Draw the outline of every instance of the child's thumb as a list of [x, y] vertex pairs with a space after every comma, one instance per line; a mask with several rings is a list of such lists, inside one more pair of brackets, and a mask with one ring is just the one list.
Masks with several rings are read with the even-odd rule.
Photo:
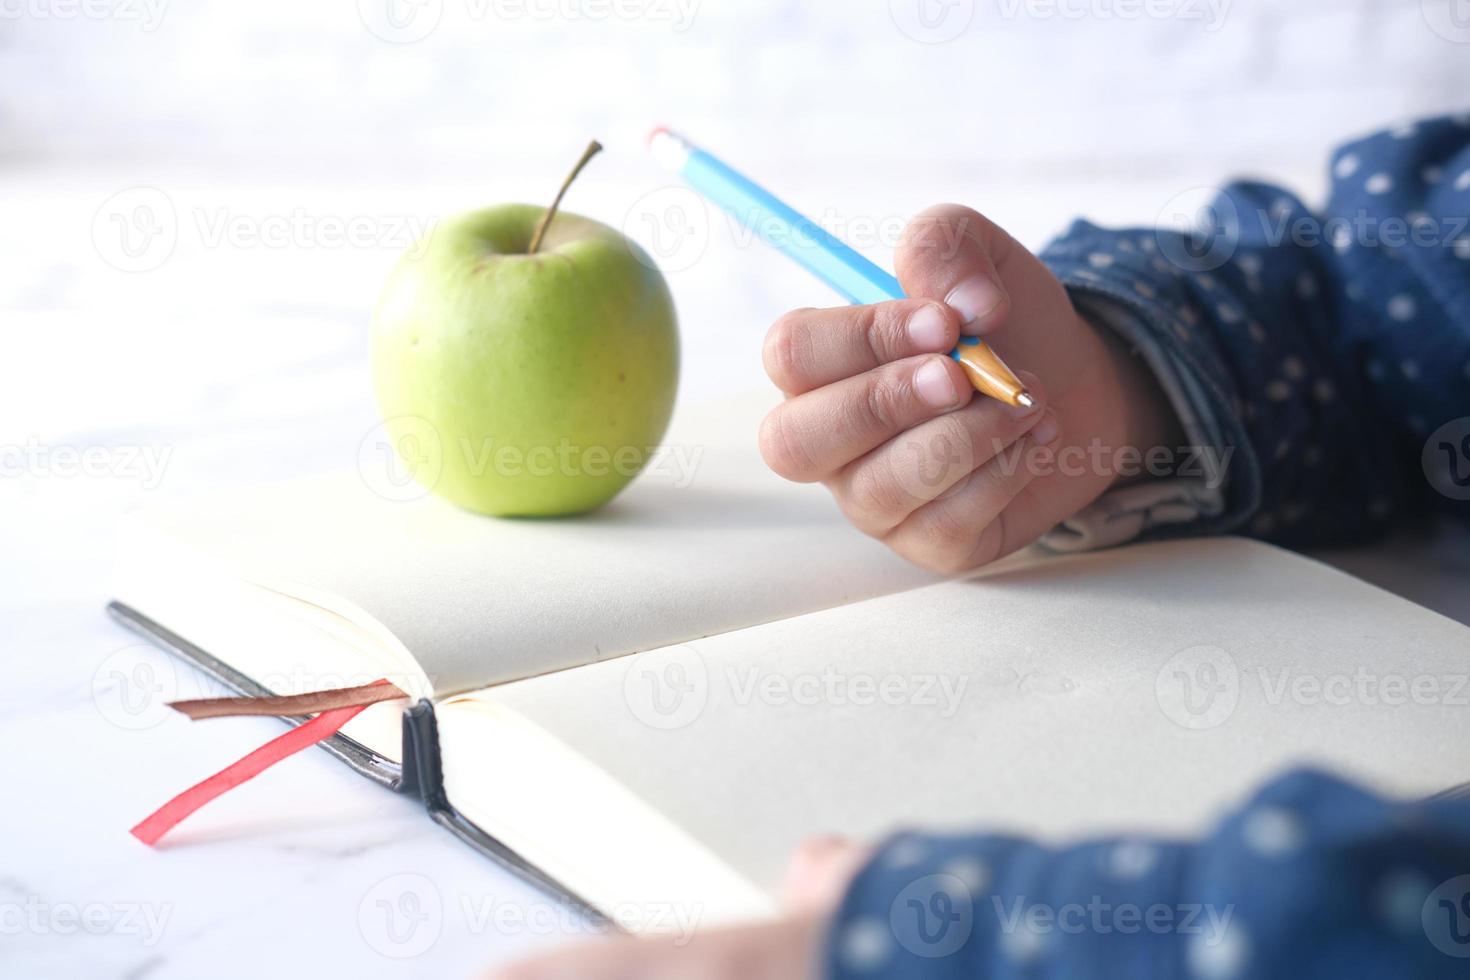
[[956, 310], [961, 319], [963, 334], [984, 334], [1002, 325], [1009, 311], [1010, 300], [997, 268], [1011, 251], [1020, 248], [1003, 229], [972, 209], [951, 203], [928, 208], [913, 219], [905, 230], [903, 241], [896, 253], [897, 274], [907, 296], [940, 299]]

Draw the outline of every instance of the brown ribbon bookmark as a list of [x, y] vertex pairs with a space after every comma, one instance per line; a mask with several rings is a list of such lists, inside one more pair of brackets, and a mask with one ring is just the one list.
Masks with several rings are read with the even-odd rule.
[[194, 720], [216, 717], [257, 715], [278, 716], [304, 716], [344, 708], [364, 706], [387, 700], [408, 697], [402, 690], [386, 681], [381, 680], [366, 685], [285, 696], [261, 697], [231, 697], [187, 700], [172, 702], [168, 705]]

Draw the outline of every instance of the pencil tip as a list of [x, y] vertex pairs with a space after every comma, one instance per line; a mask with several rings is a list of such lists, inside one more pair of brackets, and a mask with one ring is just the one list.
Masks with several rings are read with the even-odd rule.
[[1030, 408], [1035, 406], [1035, 400], [1027, 391], [1022, 391], [1015, 396], [1015, 400], [1017, 405], [1024, 408]]

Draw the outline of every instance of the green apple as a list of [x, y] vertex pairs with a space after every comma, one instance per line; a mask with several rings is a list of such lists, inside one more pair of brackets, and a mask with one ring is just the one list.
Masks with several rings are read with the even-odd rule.
[[620, 232], [593, 220], [536, 206], [510, 204], [478, 210], [443, 221], [401, 259], [389, 278], [375, 312], [372, 337], [373, 386], [391, 440], [421, 483], [459, 506], [490, 515], [561, 515], [587, 511], [608, 502], [639, 472], [665, 432], [676, 393], [679, 355], [676, 317], [668, 286], [647, 255]]

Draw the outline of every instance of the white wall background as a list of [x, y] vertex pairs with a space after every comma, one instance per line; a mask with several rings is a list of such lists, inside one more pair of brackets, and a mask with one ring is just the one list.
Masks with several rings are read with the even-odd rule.
[[1470, 89], [1470, 9], [1458, 26], [1446, 0], [585, 0], [3, 0], [0, 28], [4, 153], [9, 160], [170, 162], [225, 173], [325, 171], [337, 176], [495, 174], [562, 159], [586, 132], [632, 141], [655, 119], [667, 117], [762, 164], [863, 164], [911, 180], [937, 161], [960, 172], [1067, 171], [1085, 162], [1104, 173], [1167, 173], [1182, 161], [1258, 164], [1307, 159], [1335, 134], [1421, 111], [1462, 104]]

